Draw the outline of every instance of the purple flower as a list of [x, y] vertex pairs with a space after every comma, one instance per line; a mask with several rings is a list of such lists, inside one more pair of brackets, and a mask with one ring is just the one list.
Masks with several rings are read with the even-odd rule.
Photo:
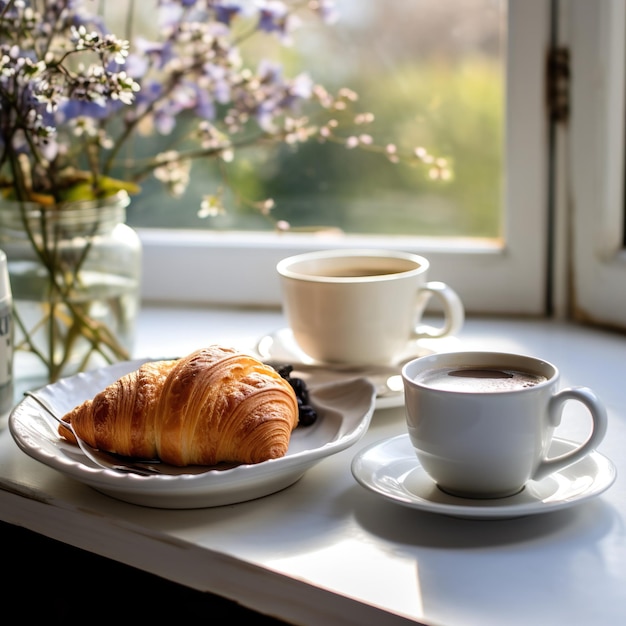
[[222, 4], [215, 6], [215, 12], [216, 20], [227, 25], [230, 25], [236, 15], [238, 15], [241, 11], [241, 7], [231, 4], [227, 4], [221, 5]]
[[287, 31], [288, 12], [287, 8], [283, 2], [275, 1], [270, 1], [263, 4], [259, 12], [259, 29], [266, 32], [277, 32], [284, 35]]
[[78, 117], [87, 117], [100, 120], [104, 119], [123, 106], [119, 101], [109, 101], [104, 105], [91, 101], [83, 99], [68, 99], [58, 107], [56, 118], [57, 124], [62, 124]]
[[216, 111], [215, 100], [211, 97], [209, 93], [201, 89], [197, 88], [196, 91], [196, 103], [194, 111], [200, 120], [214, 120], [216, 117]]

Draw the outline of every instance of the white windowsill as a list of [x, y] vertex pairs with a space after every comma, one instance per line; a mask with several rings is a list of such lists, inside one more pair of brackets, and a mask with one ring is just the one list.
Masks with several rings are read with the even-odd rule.
[[[139, 230], [143, 246], [143, 262], [142, 295], [145, 301], [177, 304], [258, 307], [280, 307], [280, 286], [275, 267], [282, 258], [298, 253], [327, 248], [382, 248], [408, 251], [426, 256], [430, 263], [429, 279], [445, 281], [459, 293], [468, 311], [475, 313], [494, 313], [528, 315], [543, 315], [543, 290], [537, 288], [534, 275], [517, 267], [526, 263], [497, 241], [487, 240], [451, 239], [446, 241], [412, 237], [370, 237], [328, 233], [317, 235], [272, 232], [260, 233], [148, 230]], [[511, 271], [521, 277], [512, 282]]]

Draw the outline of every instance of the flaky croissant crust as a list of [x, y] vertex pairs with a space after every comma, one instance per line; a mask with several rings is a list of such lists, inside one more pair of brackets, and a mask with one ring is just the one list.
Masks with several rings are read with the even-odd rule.
[[[252, 357], [230, 348], [213, 345], [199, 350], [181, 359], [149, 362], [111, 384], [92, 399], [85, 401], [62, 418], [69, 423], [78, 437], [94, 447], [126, 456], [141, 458], [157, 458], [174, 465], [214, 465], [222, 462], [255, 463], [285, 456], [292, 432], [298, 423], [298, 402], [292, 386], [272, 368]], [[59, 426], [59, 435], [71, 440], [66, 428]]]

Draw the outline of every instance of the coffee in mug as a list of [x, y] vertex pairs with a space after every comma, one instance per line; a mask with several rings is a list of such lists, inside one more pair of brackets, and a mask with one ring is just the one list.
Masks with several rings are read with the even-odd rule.
[[[399, 251], [360, 249], [337, 249], [302, 254], [282, 259], [277, 266], [283, 297], [283, 310], [295, 341], [304, 353], [320, 363], [356, 366], [395, 364], [406, 352], [411, 343], [423, 338], [438, 338], [456, 334], [464, 322], [464, 309], [458, 294], [443, 282], [428, 280], [429, 261], [421, 256]], [[440, 303], [443, 320], [439, 328], [422, 323], [423, 312], [432, 297]]]
[[437, 389], [452, 391], [461, 391], [487, 393], [494, 392], [501, 392], [532, 387], [547, 380], [543, 375], [523, 371], [486, 368], [461, 368], [451, 367], [446, 368], [427, 370], [415, 377], [415, 381], [420, 384]]
[[[453, 495], [476, 498], [501, 498], [518, 493], [529, 480], [540, 480], [581, 459], [594, 450], [605, 436], [607, 425], [606, 408], [590, 388], [584, 387], [559, 388], [559, 371], [552, 363], [531, 356], [496, 352], [468, 352], [433, 354], [415, 359], [404, 365], [402, 372], [408, 433], [420, 464], [442, 490]], [[547, 458], [556, 427], [560, 424], [565, 403], [571, 400], [584, 404], [591, 418], [591, 433], [584, 443], [572, 443], [572, 450], [554, 458]]]

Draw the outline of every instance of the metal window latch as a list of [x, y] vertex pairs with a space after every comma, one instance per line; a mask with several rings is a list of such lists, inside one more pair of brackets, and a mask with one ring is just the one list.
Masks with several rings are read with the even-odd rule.
[[546, 78], [546, 92], [548, 112], [550, 119], [553, 123], [565, 123], [568, 121], [570, 112], [570, 89], [571, 77], [570, 52], [568, 48], [562, 47], [555, 47], [550, 50], [547, 57]]

